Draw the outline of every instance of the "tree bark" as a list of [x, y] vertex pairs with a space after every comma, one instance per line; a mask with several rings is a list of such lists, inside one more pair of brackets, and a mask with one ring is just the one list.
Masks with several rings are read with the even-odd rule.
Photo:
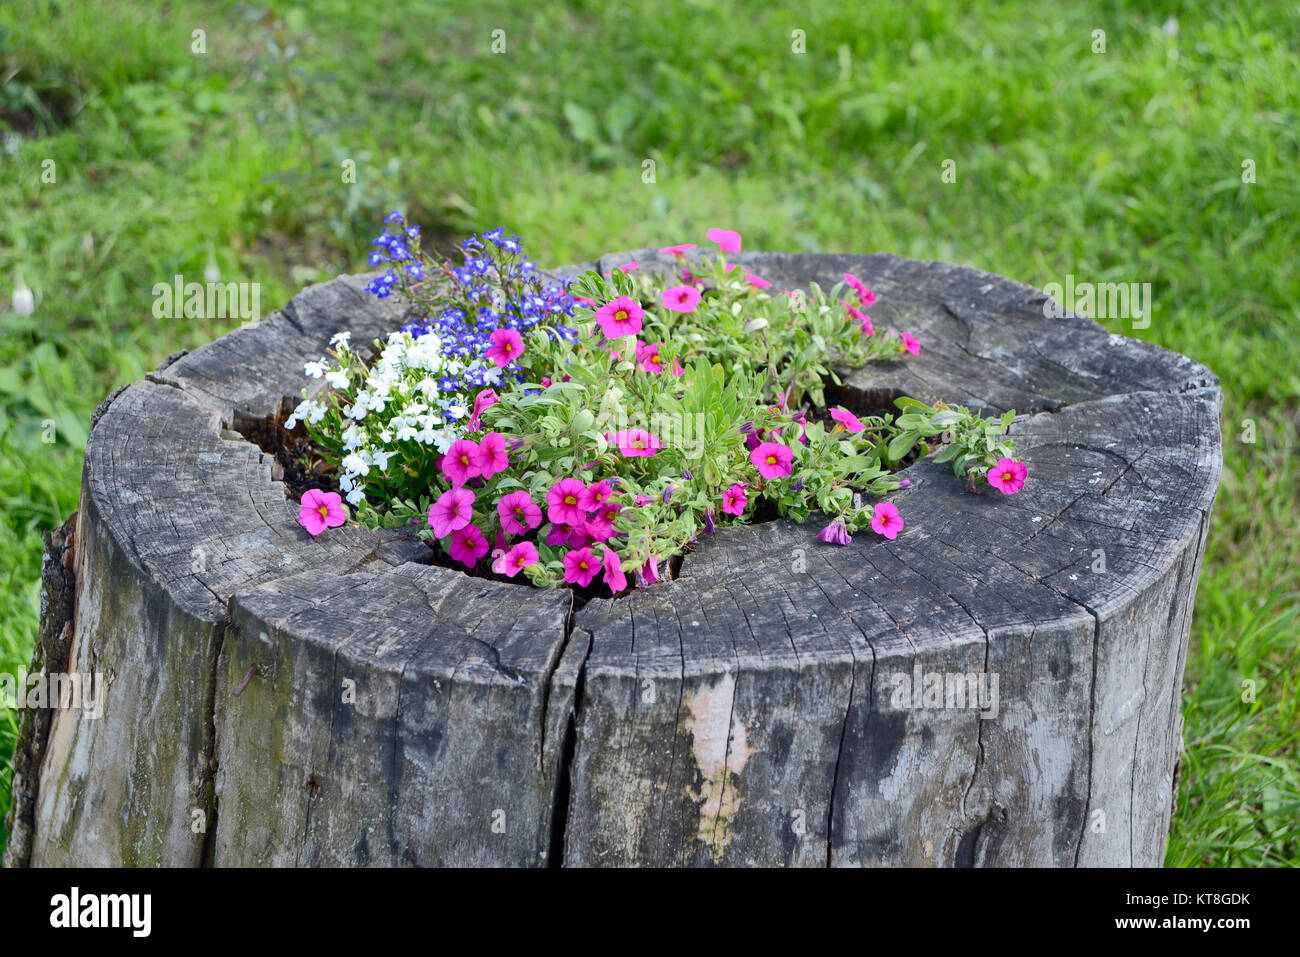
[[[817, 543], [814, 528], [779, 521], [720, 530], [684, 556], [678, 579], [575, 609], [570, 594], [490, 581], [420, 562], [426, 549], [410, 532], [343, 527], [310, 541], [268, 455], [231, 428], [269, 415], [303, 387], [302, 370], [341, 328], [366, 343], [399, 325], [401, 308], [363, 292], [364, 277], [346, 277], [303, 291], [281, 312], [180, 357], [110, 398], [91, 431], [75, 528], [49, 539], [41, 636], [33, 667], [98, 675], [105, 713], [89, 721], [75, 708], [23, 712], [7, 865], [442, 865], [1155, 866], [1162, 862], [1181, 736], [1180, 692], [1194, 593], [1220, 468], [1219, 395], [1216, 377], [1189, 358], [1107, 332], [1085, 317], [1046, 318], [1044, 293], [973, 269], [892, 257], [754, 254], [733, 257], [780, 289], [832, 284], [851, 271], [876, 291], [875, 325], [914, 332], [923, 345], [918, 358], [870, 366], [847, 377], [843, 401], [866, 409], [902, 395], [1019, 414], [1011, 429], [1031, 480], [1015, 497], [969, 494], [948, 468], [923, 459], [905, 470], [912, 487], [893, 496], [908, 525], [894, 543], [859, 534], [847, 548]], [[558, 271], [563, 274], [639, 260], [643, 269], [672, 269], [672, 260], [645, 249]], [[952, 699], [959, 688], [985, 693], [974, 708]]]

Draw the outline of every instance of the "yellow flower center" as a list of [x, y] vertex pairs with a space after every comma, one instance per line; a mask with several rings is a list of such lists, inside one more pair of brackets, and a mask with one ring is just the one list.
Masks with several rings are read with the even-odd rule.
[[615, 312], [614, 317], [619, 321], [626, 321], [628, 314], [626, 310], [619, 310]]
[[323, 517], [328, 517], [328, 506], [320, 506], [318, 509], [318, 513]]
[[575, 505], [577, 500], [575, 496], [571, 495], [567, 495], [564, 500], [564, 503], [568, 505]]

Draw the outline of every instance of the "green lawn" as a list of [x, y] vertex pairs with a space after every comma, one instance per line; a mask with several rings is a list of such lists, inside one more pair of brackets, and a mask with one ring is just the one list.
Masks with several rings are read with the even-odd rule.
[[[579, 261], [609, 250], [696, 240], [713, 224], [740, 229], [748, 249], [888, 251], [967, 263], [1039, 286], [1078, 279], [1153, 283], [1154, 316], [1149, 329], [1111, 328], [1182, 351], [1212, 367], [1224, 384], [1224, 474], [1197, 603], [1186, 681], [1186, 753], [1169, 865], [1300, 864], [1300, 585], [1300, 269], [1300, 12], [1287, 0], [1243, 4], [1103, 2], [1047, 6], [1027, 0], [895, 0], [873, 4], [672, 2], [539, 4], [486, 2], [280, 3], [276, 22], [233, 3], [16, 0], [0, 6], [0, 474], [7, 547], [0, 549], [0, 670], [12, 672], [28, 660], [36, 624], [42, 532], [74, 510], [90, 410], [115, 385], [139, 378], [170, 352], [199, 345], [227, 330], [206, 322], [153, 318], [151, 288], [178, 273], [197, 280], [213, 258], [227, 281], [260, 281], [264, 313], [305, 284], [360, 267], [380, 217], [397, 205], [438, 238], [505, 224], [543, 264]], [[15, 714], [0, 711], [0, 816], [5, 810]], [[5, 312], [18, 271], [41, 298], [32, 317]], [[943, 161], [955, 161], [956, 183], [941, 180]], [[504, 30], [505, 52], [492, 52], [493, 30]], [[341, 181], [347, 160], [356, 162], [356, 183]], [[643, 183], [644, 161], [654, 160], [655, 183]], [[1093, 52], [1095, 30], [1105, 30], [1105, 52]]]

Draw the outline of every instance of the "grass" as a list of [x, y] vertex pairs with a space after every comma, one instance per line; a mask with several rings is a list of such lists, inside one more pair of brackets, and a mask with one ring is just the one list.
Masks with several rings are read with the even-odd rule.
[[[1045, 9], [1031, 0], [891, 0], [866, 7], [828, 2], [737, 4], [700, 0], [549, 4], [394, 1], [378, 16], [337, 0], [281, 5], [278, 18], [235, 4], [15, 0], [0, 7], [0, 288], [5, 300], [19, 271], [42, 298], [31, 318], [0, 312], [0, 489], [8, 547], [0, 551], [0, 670], [11, 673], [28, 660], [37, 619], [41, 534], [74, 509], [90, 410], [114, 385], [139, 378], [170, 352], [207, 342], [234, 323], [153, 318], [151, 288], [178, 273], [198, 278], [211, 258], [227, 280], [261, 282], [264, 312], [307, 283], [358, 268], [381, 215], [397, 205], [441, 238], [504, 223], [545, 263], [576, 261], [610, 250], [697, 239], [710, 224], [739, 228], [749, 249], [889, 251], [971, 264], [1039, 286], [1065, 279], [1152, 282], [1154, 311], [1149, 329], [1107, 326], [1184, 352], [1216, 370], [1224, 385], [1224, 478], [1211, 530], [1187, 665], [1183, 778], [1167, 856], [1170, 866], [1300, 864], [1299, 650], [1295, 569], [1300, 566], [1300, 276], [1291, 259], [1300, 242], [1300, 13], [1285, 0], [1240, 4], [1096, 2]], [[15, 713], [0, 711], [0, 814], [5, 809]], [[504, 30], [505, 52], [491, 52], [493, 30]], [[1105, 53], [1093, 52], [1094, 30], [1105, 30]], [[947, 159], [955, 161], [956, 183], [940, 178]], [[342, 182], [347, 160], [356, 163], [356, 183]], [[645, 161], [654, 161], [655, 183], [642, 182]]]

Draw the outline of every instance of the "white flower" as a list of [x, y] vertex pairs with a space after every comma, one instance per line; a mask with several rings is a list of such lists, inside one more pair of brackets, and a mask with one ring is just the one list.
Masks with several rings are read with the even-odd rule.
[[326, 359], [307, 363], [304, 368], [305, 373], [308, 377], [315, 378], [320, 378], [324, 375]]
[[349, 379], [346, 370], [340, 369], [325, 372], [324, 377], [326, 382], [332, 387], [336, 389], [345, 389], [349, 384]]
[[434, 435], [434, 444], [440, 454], [445, 454], [453, 443], [458, 437], [456, 433], [450, 428], [445, 428], [437, 431]]
[[317, 403], [313, 403], [308, 412], [306, 421], [310, 424], [318, 424], [325, 416], [327, 409], [323, 404]]
[[375, 450], [369, 453], [373, 465], [381, 471], [385, 471], [388, 466], [388, 462], [396, 453], [395, 451]]
[[29, 316], [34, 312], [35, 302], [33, 293], [25, 284], [23, 279], [19, 277], [12, 296], [12, 306], [15, 313], [20, 316]]
[[343, 469], [348, 472], [353, 474], [366, 475], [369, 471], [369, 465], [366, 460], [366, 456], [353, 452], [343, 458], [340, 464]]
[[346, 499], [351, 505], [359, 505], [365, 498], [363, 487], [359, 486], [347, 494]]
[[345, 449], [352, 451], [362, 444], [364, 440], [364, 433], [353, 424], [349, 424], [342, 436]]
[[350, 340], [350, 332], [346, 331], [340, 331], [333, 336], [330, 341], [330, 345], [342, 345], [346, 346]]

